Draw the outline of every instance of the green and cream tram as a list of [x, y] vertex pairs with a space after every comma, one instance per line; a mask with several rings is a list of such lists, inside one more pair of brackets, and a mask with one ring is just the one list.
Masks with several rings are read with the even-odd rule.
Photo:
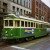
[[31, 38], [35, 38], [47, 35], [47, 29], [46, 29], [48, 24], [49, 26], [50, 24], [47, 23], [49, 22], [46, 22], [38, 20], [31, 18], [22, 16], [18, 16], [20, 17], [13, 15], [15, 14], [10, 14], [9, 16], [8, 14], [6, 18], [4, 18], [4, 23], [3, 27], [4, 25], [2, 36], [3, 39], [20, 39]]

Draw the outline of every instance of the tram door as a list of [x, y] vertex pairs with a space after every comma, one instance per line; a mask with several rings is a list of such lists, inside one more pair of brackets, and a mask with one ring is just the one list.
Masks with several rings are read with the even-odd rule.
[[3, 27], [3, 19], [4, 18], [0, 17], [0, 36], [1, 38], [1, 34]]

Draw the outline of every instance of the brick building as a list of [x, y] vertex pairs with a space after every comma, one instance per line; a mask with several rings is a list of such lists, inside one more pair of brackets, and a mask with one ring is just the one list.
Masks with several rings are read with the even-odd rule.
[[48, 19], [48, 6], [44, 4], [41, 0], [32, 0], [32, 16], [37, 19], [45, 21], [49, 20]]
[[50, 22], [50, 8], [48, 8], [48, 22]]

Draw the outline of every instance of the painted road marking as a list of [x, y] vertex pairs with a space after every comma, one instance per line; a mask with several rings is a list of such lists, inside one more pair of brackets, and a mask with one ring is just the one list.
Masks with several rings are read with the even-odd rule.
[[28, 49], [16, 46], [10, 46], [10, 47], [20, 50], [31, 50], [29, 49]]

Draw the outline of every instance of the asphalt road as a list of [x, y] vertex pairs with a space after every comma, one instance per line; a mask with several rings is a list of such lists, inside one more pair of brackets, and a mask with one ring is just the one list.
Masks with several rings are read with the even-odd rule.
[[50, 36], [45, 36], [47, 37], [44, 37], [37, 39], [27, 42], [26, 42], [19, 44], [15, 44], [3, 47], [0, 47], [0, 50], [50, 50]]

